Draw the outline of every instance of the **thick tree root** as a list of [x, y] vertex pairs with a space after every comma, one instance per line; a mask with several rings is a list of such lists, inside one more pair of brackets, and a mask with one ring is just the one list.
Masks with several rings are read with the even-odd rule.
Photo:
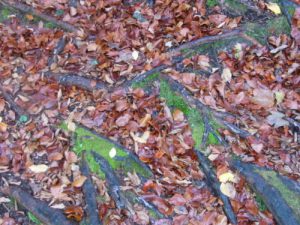
[[29, 211], [35, 216], [43, 223], [49, 225], [56, 225], [58, 224], [63, 225], [72, 225], [73, 223], [66, 218], [60, 210], [49, 207], [47, 203], [40, 200], [36, 199], [26, 192], [19, 187], [15, 186], [11, 186], [4, 188], [0, 189], [1, 192], [16, 200], [18, 204], [19, 204], [27, 210]]
[[100, 225], [102, 224], [99, 218], [98, 213], [98, 208], [96, 198], [96, 191], [93, 184], [88, 164], [85, 157], [85, 153], [84, 151], [82, 155], [81, 168], [81, 172], [85, 177], [86, 175], [87, 179], [84, 184], [82, 188], [86, 205], [86, 212], [87, 216], [86, 221], [90, 224], [96, 225]]
[[220, 189], [220, 183], [217, 178], [214, 172], [213, 168], [211, 164], [204, 154], [198, 150], [194, 149], [198, 157], [199, 165], [205, 175], [208, 185], [213, 191], [216, 195], [216, 196], [220, 198], [224, 205], [223, 204], [223, 209], [230, 223], [235, 224], [237, 224], [237, 219], [231, 205], [229, 198], [222, 193]]
[[31, 14], [45, 21], [50, 22], [54, 24], [58, 27], [60, 27], [65, 30], [71, 32], [75, 33], [79, 30], [76, 27], [70, 24], [60, 21], [53, 17], [47, 15], [43, 13], [39, 12], [33, 8], [25, 4], [21, 3], [14, 2], [6, 0], [0, 0], [1, 3], [6, 6], [14, 9], [19, 11], [23, 13]]
[[92, 154], [105, 176], [108, 187], [108, 191], [110, 195], [114, 201], [118, 209], [129, 209], [129, 211], [133, 211], [131, 204], [128, 201], [125, 197], [120, 188], [121, 184], [118, 177], [115, 172], [106, 160], [99, 154], [93, 151], [92, 150]]
[[241, 29], [237, 29], [232, 31], [231, 31], [221, 34], [213, 36], [208, 36], [200, 38], [196, 40], [185, 43], [179, 46], [169, 50], [169, 54], [172, 55], [180, 53], [183, 50], [188, 49], [192, 49], [201, 45], [209, 43], [234, 37], [239, 36], [243, 33], [243, 30]]
[[268, 208], [271, 212], [279, 225], [300, 225], [300, 212], [299, 208], [300, 198], [300, 184], [286, 177], [282, 176], [271, 170], [237, 160], [232, 160], [229, 161], [232, 168], [237, 171], [244, 176], [251, 188], [255, 190], [263, 199]]
[[161, 75], [161, 78], [168, 82], [173, 90], [174, 91], [181, 95], [190, 106], [195, 107], [200, 111], [202, 115], [207, 115], [211, 114], [217, 118], [219, 118], [218, 121], [227, 128], [227, 129], [243, 138], [246, 137], [250, 136], [250, 133], [241, 129], [236, 126], [225, 121], [224, 118], [228, 117], [232, 117], [236, 118], [234, 116], [227, 113], [220, 112], [210, 108], [195, 98], [189, 93], [184, 86], [177, 81], [168, 76], [164, 75]]

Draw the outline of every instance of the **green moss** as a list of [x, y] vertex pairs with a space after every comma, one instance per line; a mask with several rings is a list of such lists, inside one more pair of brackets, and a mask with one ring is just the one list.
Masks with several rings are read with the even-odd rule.
[[[88, 153], [94, 151], [101, 155], [110, 165], [114, 170], [124, 172], [124, 173], [136, 171], [139, 174], [145, 177], [149, 177], [152, 175], [150, 171], [145, 169], [140, 165], [133, 159], [131, 157], [128, 153], [111, 142], [94, 134], [88, 130], [81, 127], [77, 127], [73, 135], [74, 137], [74, 141], [73, 150], [76, 154], [80, 155], [81, 152], [85, 150]], [[91, 171], [97, 174], [102, 178], [104, 178], [104, 174], [101, 170], [99, 166], [91, 154], [87, 154], [87, 160], [89, 164]], [[116, 154], [112, 159], [109, 155], [109, 153], [114, 147], [116, 151]], [[66, 130], [66, 124], [62, 124], [61, 128]]]
[[11, 14], [13, 14], [12, 10], [8, 9], [10, 8], [5, 7], [1, 7], [0, 22], [2, 22], [8, 19]]
[[216, 0], [207, 0], [206, 3], [207, 7], [210, 8], [214, 7], [214, 6], [218, 5], [218, 1]]
[[144, 88], [152, 84], [154, 80], [155, 80], [159, 77], [159, 73], [154, 73], [148, 76], [142, 81], [134, 83], [132, 85], [133, 88]]
[[290, 27], [287, 20], [284, 16], [280, 16], [272, 19], [268, 21], [266, 25], [264, 25], [253, 23], [247, 23], [246, 26], [246, 33], [250, 36], [254, 38], [258, 41], [263, 44], [266, 44], [267, 39], [269, 36], [283, 34], [281, 33], [289, 34], [290, 32]]
[[195, 142], [195, 146], [198, 150], [200, 147], [202, 142], [202, 138], [204, 130], [204, 124], [200, 113], [197, 109], [190, 107], [182, 97], [178, 95], [174, 92], [166, 81], [162, 80], [160, 82], [161, 88], [160, 92], [160, 96], [165, 99], [168, 106], [181, 110], [187, 118], [192, 130], [192, 135]]
[[263, 212], [263, 211], [267, 210], [267, 207], [264, 202], [262, 197], [258, 194], [256, 194], [255, 199], [257, 205], [259, 210]]
[[56, 25], [53, 23], [49, 22], [45, 22], [44, 25], [45, 28], [52, 29], [56, 28]]
[[237, 14], [240, 15], [244, 15], [247, 11], [248, 10], [247, 6], [243, 4], [238, 0], [225, 0], [225, 6], [229, 9], [227, 10], [233, 11]]
[[43, 223], [34, 215], [30, 212], [28, 212], [27, 215], [30, 221], [34, 223], [34, 224], [38, 224], [39, 225]]
[[283, 183], [284, 182], [280, 179], [275, 171], [266, 170], [262, 170], [256, 169], [255, 172], [256, 172], [262, 176], [267, 182], [280, 192], [280, 193], [283, 198], [292, 209], [295, 213], [297, 215], [300, 217], [300, 195], [296, 193], [289, 189], [289, 187]]

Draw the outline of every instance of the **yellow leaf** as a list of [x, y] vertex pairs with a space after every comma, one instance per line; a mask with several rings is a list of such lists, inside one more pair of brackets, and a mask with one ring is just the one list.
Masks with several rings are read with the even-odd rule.
[[0, 132], [6, 132], [7, 130], [8, 125], [6, 123], [2, 122], [0, 122]]
[[276, 15], [277, 15], [281, 14], [281, 10], [278, 4], [276, 3], [267, 3], [266, 5], [268, 9], [274, 13]]
[[73, 183], [72, 182], [73, 187], [77, 187], [78, 188], [82, 186], [86, 180], [87, 178], [84, 176], [80, 176], [76, 178]]
[[233, 198], [231, 199], [235, 198], [236, 194], [236, 191], [234, 186], [232, 185], [234, 184], [228, 183], [221, 183], [220, 188], [220, 189], [222, 193], [230, 198]]
[[276, 91], [278, 92], [275, 92], [275, 97], [277, 105], [278, 104], [282, 103], [283, 100], [285, 96], [284, 92], [280, 91]]
[[229, 68], [224, 68], [221, 76], [224, 81], [226, 82], [230, 82], [232, 77], [232, 74]]
[[29, 19], [27, 20], [32, 21], [34, 19], [33, 15], [29, 14], [26, 14], [26, 19]]
[[238, 181], [238, 177], [234, 174], [229, 171], [230, 172], [223, 173], [223, 174], [219, 176], [219, 181], [222, 183], [230, 182], [237, 183]]

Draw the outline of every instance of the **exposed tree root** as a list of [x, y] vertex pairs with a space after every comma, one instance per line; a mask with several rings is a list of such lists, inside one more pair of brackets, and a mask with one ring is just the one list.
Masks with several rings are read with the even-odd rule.
[[0, 86], [0, 91], [5, 100], [9, 105], [11, 109], [15, 112], [19, 120], [22, 117], [26, 117], [26, 121], [22, 121], [24, 122], [27, 122], [29, 119], [29, 114], [15, 103], [14, 98], [4, 90], [3, 86]]
[[[121, 149], [125, 152], [126, 152], [129, 157], [141, 167], [150, 174], [152, 174], [152, 172], [148, 165], [147, 165], [141, 161], [138, 157], [127, 149], [122, 145], [121, 144], [106, 137], [87, 127], [81, 124], [80, 124], [77, 126], [85, 129], [89, 131], [100, 138], [106, 141], [111, 143], [117, 147]], [[140, 171], [136, 171], [137, 173]]]
[[214, 42], [216, 41], [223, 40], [229, 38], [235, 37], [236, 36], [240, 36], [243, 32], [243, 30], [241, 29], [235, 29], [235, 30], [221, 34], [220, 34], [213, 36], [208, 36], [200, 38], [196, 40], [185, 43], [179, 46], [172, 49], [170, 49], [169, 54], [172, 55], [180, 53], [182, 50], [187, 49], [192, 49], [201, 45]]
[[[294, 181], [283, 176], [279, 175], [272, 171], [264, 168], [259, 167], [255, 165], [247, 163], [237, 160], [230, 160], [229, 162], [231, 167], [245, 177], [250, 187], [260, 194], [268, 208], [271, 212], [278, 224], [283, 225], [298, 225], [300, 222], [300, 217], [295, 210], [299, 212], [299, 204], [297, 207], [297, 200], [299, 203], [300, 189], [300, 184]], [[290, 198], [291, 200], [296, 202], [293, 204], [289, 203], [286, 202], [286, 198]], [[265, 173], [265, 178], [261, 175]], [[291, 208], [292, 204], [294, 207], [294, 209]], [[295, 196], [291, 196], [294, 192]], [[273, 174], [269, 173], [273, 172]]]
[[62, 212], [57, 209], [52, 209], [54, 208], [49, 207], [47, 203], [40, 200], [36, 199], [26, 192], [19, 187], [15, 186], [8, 186], [10, 187], [1, 188], [0, 191], [4, 194], [8, 195], [9, 197], [14, 198], [17, 202], [19, 204], [34, 215], [43, 223], [49, 225], [58, 225], [56, 224], [65, 225], [72, 225], [73, 223], [64, 216]]
[[110, 195], [114, 201], [118, 209], [127, 209], [131, 212], [133, 212], [132, 206], [131, 205], [126, 198], [122, 192], [120, 188], [121, 184], [116, 174], [107, 161], [99, 154], [93, 151], [92, 150], [92, 154], [105, 176], [108, 187], [108, 191]]
[[26, 4], [14, 2], [6, 0], [0, 0], [1, 3], [6, 6], [12, 8], [21, 12], [31, 14], [45, 21], [46, 21], [50, 22], [54, 24], [58, 27], [60, 27], [65, 30], [71, 32], [75, 33], [79, 30], [74, 26], [72, 25], [62, 21], [60, 21], [53, 17], [47, 15], [38, 11], [31, 7], [26, 5]]
[[237, 219], [231, 205], [229, 198], [222, 193], [220, 189], [220, 183], [218, 180], [211, 164], [204, 154], [198, 150], [195, 150], [196, 153], [198, 157], [199, 165], [205, 175], [208, 185], [219, 198], [220, 198], [224, 205], [223, 204], [223, 209], [230, 223], [235, 224], [237, 224]]
[[82, 76], [75, 74], [61, 74], [49, 72], [47, 72], [43, 75], [47, 78], [53, 79], [57, 81], [60, 84], [66, 86], [75, 86], [91, 92], [99, 90], [106, 90], [108, 89], [107, 85], [103, 82], [99, 81], [95, 79]]
[[250, 134], [248, 132], [241, 129], [234, 125], [229, 123], [224, 120], [227, 117], [231, 117], [236, 118], [232, 115], [227, 113], [220, 112], [210, 108], [206, 105], [201, 102], [190, 94], [183, 85], [178, 82], [170, 77], [165, 75], [161, 75], [161, 77], [169, 83], [171, 88], [176, 92], [180, 94], [192, 107], [196, 107], [202, 114], [211, 114], [220, 119], [218, 121], [232, 132], [240, 136], [241, 137], [248, 137]]
[[81, 171], [83, 175], [87, 177], [87, 179], [84, 184], [82, 188], [84, 195], [84, 196], [86, 207], [85, 206], [87, 216], [86, 221], [90, 224], [96, 225], [100, 225], [102, 224], [99, 218], [98, 214], [98, 210], [96, 198], [96, 191], [93, 184], [88, 164], [85, 157], [85, 152], [83, 152], [82, 156], [81, 167]]

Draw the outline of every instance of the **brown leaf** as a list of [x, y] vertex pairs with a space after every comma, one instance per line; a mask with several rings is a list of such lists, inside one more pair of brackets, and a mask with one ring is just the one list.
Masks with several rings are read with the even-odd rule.
[[127, 125], [130, 119], [131, 119], [131, 115], [127, 113], [119, 117], [118, 118], [116, 121], [116, 125], [121, 127]]

